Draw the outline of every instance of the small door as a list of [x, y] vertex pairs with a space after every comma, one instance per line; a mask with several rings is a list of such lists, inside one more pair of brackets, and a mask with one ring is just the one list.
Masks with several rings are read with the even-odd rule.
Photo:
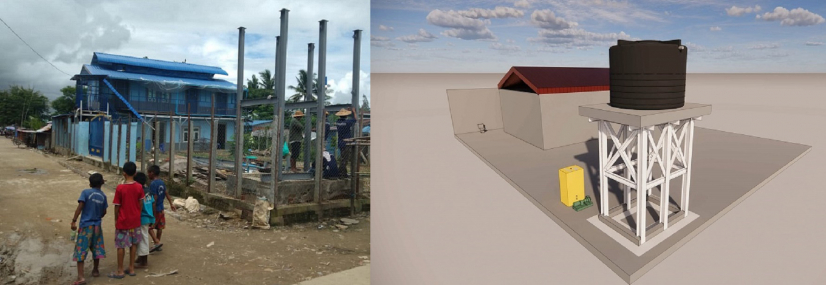
[[89, 154], [98, 157], [102, 157], [103, 153], [104, 131], [105, 127], [106, 118], [102, 116], [96, 117], [91, 120], [89, 126]]
[[217, 136], [216, 140], [218, 144], [216, 149], [225, 149], [226, 135], [226, 124], [224, 123], [219, 123], [217, 127]]

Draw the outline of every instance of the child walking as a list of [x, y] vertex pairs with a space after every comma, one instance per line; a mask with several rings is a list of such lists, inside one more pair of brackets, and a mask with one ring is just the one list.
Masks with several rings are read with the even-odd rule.
[[149, 229], [154, 222], [154, 199], [147, 186], [147, 177], [143, 172], [138, 172], [133, 179], [142, 186], [144, 192], [141, 216], [141, 225], [140, 230], [143, 237], [142, 241], [137, 246], [138, 257], [136, 261], [136, 268], [144, 268], [148, 266], [149, 244]]
[[[84, 275], [84, 262], [87, 254], [87, 250], [92, 252], [93, 261], [94, 266], [92, 272], [92, 277], [98, 277], [99, 273], [98, 268], [100, 259], [105, 258], [105, 253], [104, 244], [101, 226], [101, 220], [106, 214], [106, 210], [108, 206], [107, 197], [100, 188], [105, 183], [102, 175], [98, 173], [94, 173], [89, 177], [90, 189], [83, 190], [78, 200], [78, 204], [71, 223], [71, 228], [73, 231], [77, 230], [77, 237], [73, 260], [77, 262], [77, 267], [78, 277], [74, 285], [87, 284]], [[80, 215], [80, 221], [79, 228], [75, 225]]]
[[150, 250], [150, 252], [161, 251], [162, 244], [161, 241], [162, 233], [165, 226], [164, 203], [164, 199], [168, 200], [171, 208], [174, 212], [176, 209], [172, 202], [171, 197], [168, 195], [165, 183], [160, 177], [160, 167], [157, 165], [151, 165], [148, 170], [148, 176], [152, 181], [150, 184], [150, 192], [154, 195], [155, 203], [154, 214], [155, 222], [149, 230], [155, 244]]
[[[125, 277], [125, 273], [131, 276], [136, 276], [134, 265], [136, 254], [137, 245], [141, 242], [142, 236], [140, 232], [141, 220], [141, 201], [144, 195], [141, 185], [134, 181], [134, 177], [136, 173], [136, 166], [134, 162], [126, 162], [123, 167], [123, 175], [125, 179], [124, 183], [117, 186], [113, 202], [115, 206], [115, 245], [117, 249], [118, 261], [118, 266], [117, 271], [109, 274], [109, 278], [121, 279]], [[125, 270], [124, 265], [125, 249], [130, 248], [129, 268]]]

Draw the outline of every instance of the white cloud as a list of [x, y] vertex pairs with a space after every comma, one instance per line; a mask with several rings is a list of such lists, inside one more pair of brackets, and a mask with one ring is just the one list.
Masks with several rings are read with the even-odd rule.
[[532, 23], [542, 28], [556, 30], [560, 30], [572, 28], [576, 27], [578, 24], [575, 22], [569, 22], [564, 19], [556, 17], [553, 11], [545, 9], [547, 10], [535, 10], [531, 15], [531, 19]]
[[430, 42], [437, 38], [437, 37], [431, 34], [425, 30], [423, 29], [419, 29], [418, 33], [414, 35], [410, 35], [402, 36], [397, 38], [398, 40], [403, 41], [407, 43], [426, 42]]
[[462, 29], [452, 29], [444, 31], [441, 34], [445, 36], [457, 38], [467, 40], [495, 40], [498, 38], [486, 27], [480, 30]]
[[520, 8], [529, 8], [531, 7], [531, 3], [529, 1], [525, 0], [519, 0], [514, 3], [514, 6]]
[[390, 38], [386, 37], [371, 35], [371, 46], [382, 47], [388, 48], [390, 47], [394, 47], [395, 45], [396, 44], [392, 43]]
[[465, 17], [458, 12], [453, 10], [447, 11], [437, 10], [432, 11], [426, 16], [426, 20], [431, 24], [441, 27], [447, 28], [480, 30], [485, 28], [491, 22], [488, 20], [482, 20]]
[[576, 29], [554, 30], [543, 29], [538, 31], [539, 37], [537, 38], [530, 38], [527, 40], [534, 42], [542, 42], [550, 45], [575, 46], [589, 46], [614, 41], [621, 39], [626, 40], [637, 40], [624, 32], [616, 33], [597, 33], [591, 32], [581, 29]]
[[758, 5], [753, 6], [755, 7], [740, 7], [734, 6], [725, 9], [728, 15], [731, 16], [742, 16], [743, 14], [750, 13], [756, 13], [760, 11], [761, 11], [761, 7]]
[[710, 31], [721, 31], [722, 29], [721, 27], [717, 26], [712, 26], [714, 27], [710, 27]]
[[512, 44], [516, 42], [512, 39], [507, 39], [506, 42]]
[[[333, 93], [331, 102], [334, 104], [341, 104], [350, 103], [352, 100], [352, 89], [353, 71], [347, 73], [338, 80], [327, 80], [333, 90], [335, 90], [334, 95]], [[366, 94], [369, 102], [370, 100], [370, 85], [370, 73], [360, 71], [359, 86], [359, 102], [363, 102], [362, 94]]]
[[379, 29], [383, 31], [393, 31], [394, 29], [395, 28], [383, 25], [379, 25]]
[[507, 7], [496, 7], [491, 10], [487, 9], [473, 8], [466, 10], [461, 11], [457, 11], [458, 14], [469, 18], [477, 19], [482, 18], [486, 19], [495, 18], [518, 18], [524, 16], [524, 12], [513, 8]]
[[749, 49], [755, 49], [759, 50], [770, 49], [776, 49], [780, 47], [781, 45], [778, 43], [773, 43], [769, 44], [760, 44], [754, 45], [749, 47]]
[[820, 46], [825, 44], [822, 42], [815, 42], [809, 41], [805, 43], [805, 45], [810, 46]]
[[768, 21], [781, 21], [781, 26], [809, 26], [824, 23], [824, 17], [801, 8], [796, 8], [791, 10], [781, 7], [776, 7], [772, 12], [768, 12], [761, 15], [757, 15], [756, 18]]
[[519, 46], [515, 45], [504, 45], [500, 43], [496, 42], [498, 43], [492, 43], [490, 46], [491, 49], [503, 51], [510, 52], [520, 51], [521, 49]]
[[685, 42], [683, 45], [687, 47], [690, 53], [691, 52], [701, 52], [706, 51], [706, 48], [703, 46], [689, 42]]
[[379, 36], [371, 35], [371, 42], [374, 41], [389, 41], [390, 39], [391, 38], [383, 37]]
[[488, 25], [491, 23], [489, 19], [482, 20], [468, 17], [462, 14], [473, 16], [480, 16], [479, 12], [475, 14], [471, 10], [461, 11], [443, 11], [438, 9], [430, 12], [426, 18], [429, 23], [440, 27], [451, 28], [440, 33], [445, 36], [468, 40], [495, 40], [497, 37], [488, 29]]

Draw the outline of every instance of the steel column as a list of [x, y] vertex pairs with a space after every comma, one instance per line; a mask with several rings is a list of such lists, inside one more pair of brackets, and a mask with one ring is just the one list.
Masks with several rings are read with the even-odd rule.
[[608, 195], [606, 179], [606, 165], [607, 145], [605, 125], [606, 123], [603, 121], [597, 121], [598, 125], [598, 129], [599, 153], [599, 170], [600, 174], [599, 178], [600, 208], [600, 213], [605, 216], [609, 215], [608, 214]]
[[684, 211], [684, 217], [687, 217], [689, 211], [691, 172], [692, 161], [693, 151], [694, 129], [694, 118], [686, 120], [688, 131], [687, 138], [684, 138], [686, 146], [685, 159], [685, 168], [686, 172], [683, 176], [684, 197], [684, 206], [682, 210]]
[[316, 110], [318, 118], [316, 122], [317, 137], [316, 142], [316, 147], [317, 151], [315, 157], [316, 166], [315, 177], [314, 201], [321, 204], [321, 184], [323, 169], [323, 156], [324, 134], [324, 122], [328, 119], [324, 115], [324, 104], [326, 97], [326, 70], [327, 28], [327, 20], [322, 19], [319, 23], [319, 58], [318, 62], [319, 78]]
[[671, 171], [672, 171], [673, 162], [671, 154], [673, 127], [671, 123], [666, 123], [662, 131], [665, 136], [665, 144], [663, 147], [665, 164], [664, 181], [660, 187], [661, 191], [660, 212], [660, 221], [663, 225], [663, 230], [668, 229], [668, 223], [670, 196], [670, 181], [672, 177]]
[[244, 55], [245, 33], [245, 27], [239, 27], [238, 60], [238, 68], [236, 102], [236, 124], [235, 147], [235, 168], [236, 180], [234, 194], [233, 196], [236, 197], [241, 193], [243, 176], [242, 161], [244, 154], [244, 132], [242, 122], [243, 122], [241, 102], [244, 92]]
[[[308, 59], [306, 72], [305, 89], [305, 101], [311, 101], [313, 97], [313, 84], [314, 80], [313, 67], [314, 43], [308, 43]], [[311, 132], [312, 124], [311, 126], [312, 117], [310, 113], [310, 108], [304, 110], [305, 115], [304, 140], [304, 171], [306, 171], [310, 164], [311, 150]], [[318, 134], [318, 129], [316, 129], [317, 139], [319, 139]], [[317, 120], [321, 119], [321, 116], [316, 116]]]
[[637, 206], [636, 217], [637, 235], [640, 239], [639, 245], [645, 242], [646, 218], [647, 198], [647, 174], [648, 142], [647, 137], [649, 130], [643, 127], [637, 133], [637, 151], [638, 155], [637, 172]]

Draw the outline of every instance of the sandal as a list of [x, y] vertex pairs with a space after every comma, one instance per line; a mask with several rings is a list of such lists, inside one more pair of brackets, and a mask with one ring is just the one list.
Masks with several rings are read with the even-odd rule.
[[81, 281], [76, 281], [72, 284], [75, 285], [83, 285], [87, 284], [85, 280]]
[[150, 249], [150, 252], [161, 251], [161, 247], [163, 246], [162, 242], [161, 244], [158, 244], [154, 246]]
[[117, 279], [121, 279], [125, 278], [125, 275], [117, 275], [116, 272], [113, 272], [109, 274], [108, 277], [111, 278]]
[[130, 276], [136, 276], [136, 273], [131, 271], [127, 269], [128, 270], [124, 270], [124, 273]]

